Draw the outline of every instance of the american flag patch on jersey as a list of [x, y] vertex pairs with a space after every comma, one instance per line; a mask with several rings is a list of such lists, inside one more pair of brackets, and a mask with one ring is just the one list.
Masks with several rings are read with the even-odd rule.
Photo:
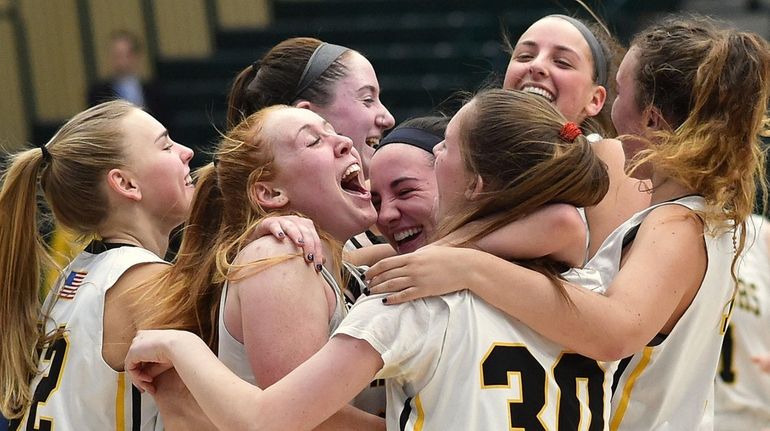
[[71, 271], [65, 280], [64, 284], [59, 292], [59, 297], [66, 299], [70, 299], [74, 298], [76, 294], [78, 289], [82, 284], [88, 272], [82, 271]]

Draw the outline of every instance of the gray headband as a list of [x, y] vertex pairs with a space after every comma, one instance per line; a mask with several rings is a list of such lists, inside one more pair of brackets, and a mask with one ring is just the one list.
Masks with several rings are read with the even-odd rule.
[[596, 81], [598, 84], [606, 87], [608, 75], [608, 64], [604, 52], [600, 43], [592, 31], [583, 23], [579, 20], [569, 16], [558, 14], [555, 14], [546, 16], [560, 18], [572, 24], [581, 34], [588, 44], [593, 58]]
[[350, 49], [348, 48], [333, 44], [322, 42], [315, 50], [309, 59], [300, 78], [293, 100], [295, 100], [311, 85], [344, 53]]

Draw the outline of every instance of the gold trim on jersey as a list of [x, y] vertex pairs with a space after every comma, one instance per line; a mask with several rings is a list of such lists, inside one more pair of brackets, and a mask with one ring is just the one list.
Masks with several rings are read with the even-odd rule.
[[117, 375], [117, 382], [115, 411], [116, 416], [115, 419], [116, 427], [116, 431], [125, 431], [125, 388], [126, 384], [125, 381], [125, 373], [119, 372]]
[[615, 414], [612, 418], [610, 425], [610, 431], [616, 431], [619, 427], [625, 414], [635, 382], [649, 364], [654, 350], [652, 346], [646, 346], [642, 352], [642, 357], [639, 363], [631, 373], [623, 389], [622, 396]]
[[421, 431], [423, 427], [425, 418], [424, 410], [423, 409], [419, 394], [414, 397], [415, 408], [417, 416], [414, 427], [414, 431]]

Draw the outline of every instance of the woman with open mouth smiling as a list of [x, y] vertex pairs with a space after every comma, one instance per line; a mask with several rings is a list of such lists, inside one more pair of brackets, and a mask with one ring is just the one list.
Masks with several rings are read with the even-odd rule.
[[[161, 287], [155, 296], [159, 306], [144, 318], [142, 328], [168, 327], [192, 330], [200, 335], [227, 366], [242, 378], [262, 388], [270, 386], [322, 348], [347, 312], [341, 289], [341, 243], [375, 222], [376, 214], [363, 178], [360, 158], [350, 139], [337, 133], [330, 123], [310, 110], [278, 105], [259, 111], [238, 124], [223, 138], [214, 154], [214, 162], [198, 170], [197, 190], [177, 262], [159, 280]], [[252, 230], [266, 218], [291, 214], [303, 215], [316, 223], [325, 256], [332, 257], [324, 264], [303, 252], [294, 242], [268, 235], [254, 240]], [[347, 405], [316, 429], [376, 429], [384, 427], [382, 419]]]

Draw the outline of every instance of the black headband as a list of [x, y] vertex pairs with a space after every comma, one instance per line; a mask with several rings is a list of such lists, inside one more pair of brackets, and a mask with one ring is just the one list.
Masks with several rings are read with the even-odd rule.
[[339, 45], [322, 42], [315, 50], [309, 59], [300, 78], [293, 100], [295, 100], [327, 70], [334, 62], [337, 58], [350, 49]]
[[401, 128], [396, 128], [384, 138], [383, 138], [378, 147], [377, 151], [386, 145], [394, 143], [399, 143], [413, 146], [433, 154], [433, 147], [445, 139], [423, 129], [410, 127], [403, 127]]
[[579, 20], [569, 16], [557, 14], [547, 16], [560, 18], [572, 24], [581, 34], [589, 46], [593, 58], [594, 70], [596, 77], [596, 81], [598, 85], [606, 86], [608, 77], [608, 64], [602, 47], [599, 41], [594, 34], [584, 23]]

